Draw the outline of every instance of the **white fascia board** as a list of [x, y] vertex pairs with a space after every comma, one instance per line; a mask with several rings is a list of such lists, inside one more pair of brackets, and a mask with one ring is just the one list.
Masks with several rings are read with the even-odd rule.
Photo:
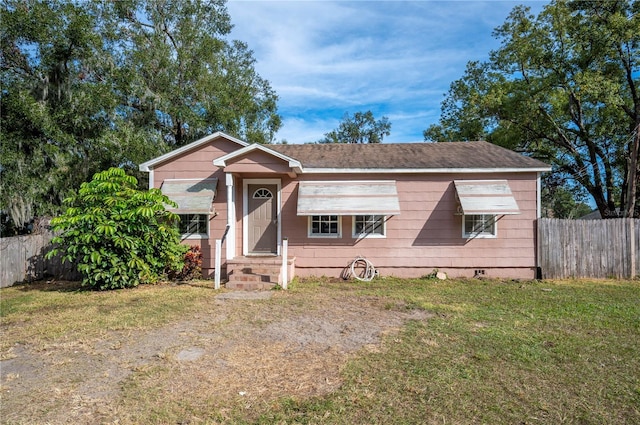
[[270, 149], [264, 145], [255, 143], [245, 147], [213, 160], [213, 165], [224, 168], [226, 165], [227, 161], [236, 157], [242, 156], [255, 150], [259, 150], [282, 160], [288, 162], [288, 166], [298, 173], [303, 173], [302, 166], [300, 162], [292, 158]]
[[216, 138], [221, 137], [236, 143], [244, 147], [248, 145], [248, 143], [228, 135], [222, 132], [217, 132], [210, 135], [206, 136], [180, 148], [174, 150], [156, 158], [150, 160], [139, 165], [139, 170], [142, 171], [148, 172], [156, 165], [166, 161], [174, 157], [189, 151], [209, 142], [210, 141]]
[[304, 171], [305, 174], [337, 174], [341, 173], [348, 174], [369, 174], [373, 173], [378, 174], [432, 174], [455, 173], [491, 173], [520, 172], [544, 172], [551, 171], [551, 167], [547, 168], [421, 168], [399, 169], [382, 169], [372, 168], [368, 169], [360, 168], [306, 168]]

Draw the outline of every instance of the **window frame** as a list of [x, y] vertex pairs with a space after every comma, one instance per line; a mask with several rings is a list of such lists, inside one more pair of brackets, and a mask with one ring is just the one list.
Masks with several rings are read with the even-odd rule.
[[[327, 238], [336, 239], [342, 237], [342, 216], [338, 215], [332, 215], [329, 214], [325, 215], [314, 215], [308, 216], [308, 227], [307, 236], [310, 238]], [[316, 220], [313, 218], [319, 218], [321, 224], [322, 217], [329, 217], [330, 222], [335, 221], [337, 225], [337, 233], [334, 234], [330, 233], [313, 233], [313, 224]], [[335, 220], [331, 220], [331, 217], [335, 217]]]
[[[178, 224], [178, 229], [181, 235], [181, 239], [209, 239], [209, 228], [210, 214], [196, 214], [190, 213], [182, 214], [178, 213], [180, 221]], [[198, 228], [195, 230], [201, 230], [200, 225], [204, 226], [205, 233], [200, 232], [184, 233], [182, 231], [181, 225], [184, 216], [198, 216]], [[188, 223], [187, 226], [190, 224], [192, 223]], [[188, 227], [185, 229], [188, 230]]]
[[[498, 219], [496, 214], [469, 214], [467, 215], [462, 215], [462, 237], [466, 239], [481, 238], [497, 238], [498, 232]], [[493, 227], [492, 231], [488, 231], [484, 230], [477, 232], [467, 232], [467, 217], [482, 217], [483, 228], [485, 227], [489, 217], [493, 221], [492, 225]]]
[[[386, 226], [387, 216], [379, 214], [367, 214], [363, 215], [356, 215], [352, 216], [352, 237], [356, 239], [371, 238], [386, 238]], [[364, 227], [366, 230], [368, 223], [373, 223], [373, 226], [379, 220], [381, 220], [381, 233], [361, 232], [360, 233], [356, 232], [356, 225], [359, 217], [373, 217], [373, 220], [364, 219]]]

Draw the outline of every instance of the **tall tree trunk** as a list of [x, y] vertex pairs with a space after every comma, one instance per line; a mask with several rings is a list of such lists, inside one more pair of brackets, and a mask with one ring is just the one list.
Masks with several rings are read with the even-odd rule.
[[635, 217], [638, 185], [638, 179], [640, 178], [640, 174], [638, 170], [640, 151], [640, 122], [638, 122], [633, 133], [630, 149], [629, 148], [630, 156], [628, 162], [628, 175], [627, 179], [628, 183], [626, 196], [627, 200], [627, 204], [624, 210], [624, 217]]

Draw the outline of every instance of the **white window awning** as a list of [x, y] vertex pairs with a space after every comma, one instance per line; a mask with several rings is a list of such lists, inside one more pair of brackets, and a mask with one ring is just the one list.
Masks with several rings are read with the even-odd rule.
[[178, 208], [168, 207], [167, 210], [180, 214], [210, 214], [213, 209], [213, 201], [215, 197], [218, 178], [209, 178], [207, 179], [167, 179], [163, 181], [161, 188], [162, 193], [170, 199], [178, 204]]
[[467, 215], [478, 215], [482, 214], [505, 215], [520, 214], [519, 208], [508, 184], [507, 180], [456, 180], [454, 183], [460, 205], [460, 213]]
[[400, 214], [400, 209], [397, 190], [395, 181], [304, 181], [299, 183], [298, 194], [297, 215], [301, 216], [322, 215], [396, 215]]

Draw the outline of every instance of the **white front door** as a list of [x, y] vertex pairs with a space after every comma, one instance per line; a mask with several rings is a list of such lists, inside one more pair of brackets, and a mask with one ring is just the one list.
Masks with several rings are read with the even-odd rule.
[[247, 224], [249, 229], [248, 234], [248, 246], [249, 254], [277, 254], [277, 214], [276, 203], [277, 185], [272, 185], [250, 184], [248, 187], [248, 217]]
[[275, 255], [279, 254], [280, 226], [279, 218], [280, 208], [280, 180], [272, 179], [249, 179], [244, 181], [243, 242], [243, 255]]

